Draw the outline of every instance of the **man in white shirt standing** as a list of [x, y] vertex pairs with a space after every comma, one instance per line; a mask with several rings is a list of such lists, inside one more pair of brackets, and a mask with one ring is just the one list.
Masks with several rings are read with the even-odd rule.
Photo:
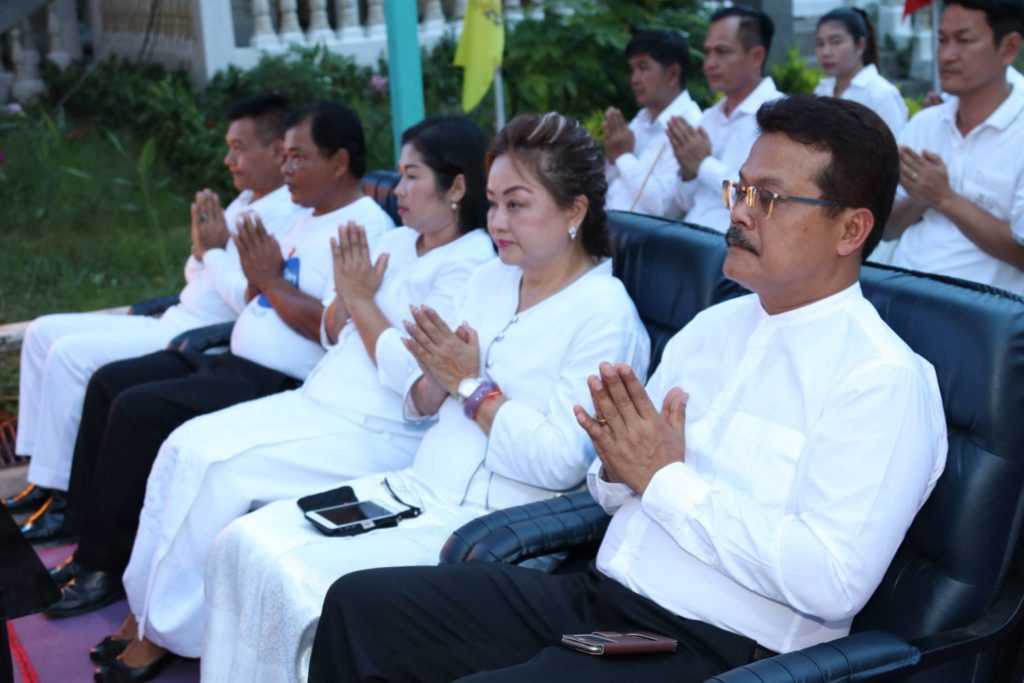
[[938, 56], [942, 88], [957, 98], [919, 112], [901, 132], [901, 189], [887, 228], [887, 239], [900, 238], [892, 264], [980, 282], [1024, 295], [1024, 154], [1024, 90], [1007, 79], [1007, 69], [1018, 55], [1024, 33], [1024, 7], [1014, 0], [950, 0], [946, 5], [939, 31]]
[[703, 70], [711, 88], [725, 96], [719, 102], [704, 112], [698, 127], [681, 118], [672, 118], [668, 125], [669, 139], [681, 173], [675, 182], [676, 200], [685, 210], [685, 221], [725, 232], [729, 225], [729, 216], [721, 201], [722, 181], [736, 177], [739, 167], [747, 157], [758, 134], [755, 116], [762, 103], [782, 96], [772, 78], [762, 75], [774, 32], [773, 20], [762, 12], [739, 6], [721, 9], [712, 15], [704, 47]]
[[689, 56], [688, 42], [681, 33], [663, 29], [650, 29], [636, 32], [624, 51], [631, 71], [631, 85], [637, 104], [642, 108], [627, 126], [621, 111], [613, 107], [606, 111], [603, 127], [606, 161], [606, 176], [609, 186], [606, 204], [607, 209], [633, 211], [671, 218], [678, 218], [683, 211], [674, 193], [678, 169], [666, 136], [667, 122], [674, 116], [696, 124], [702, 112], [686, 90]]
[[[32, 456], [28, 476], [30, 486], [14, 504], [19, 508], [43, 504], [50, 495], [57, 499], [51, 505], [55, 512], [63, 505], [61, 492], [67, 491], [73, 449], [87, 383], [93, 372], [103, 364], [163, 349], [172, 338], [188, 329], [234, 320], [244, 307], [245, 278], [234, 246], [228, 242], [229, 231], [243, 210], [259, 215], [272, 234], [287, 228], [299, 207], [292, 203], [279, 168], [284, 156], [283, 139], [288, 102], [277, 95], [258, 95], [235, 102], [225, 114], [230, 123], [225, 139], [228, 149], [224, 161], [240, 194], [223, 212], [209, 189], [197, 195], [204, 208], [192, 207], [192, 253], [185, 266], [186, 284], [176, 304], [157, 317], [93, 313], [76, 313], [41, 316], [29, 326], [22, 346], [17, 453]], [[35, 520], [27, 527], [31, 539], [43, 540], [59, 527], [45, 523], [54, 519], [52, 514], [40, 523]]]
[[[943, 470], [947, 446], [944, 415], [933, 368], [900, 340], [862, 295], [858, 280], [862, 259], [879, 240], [898, 179], [898, 151], [888, 125], [862, 105], [844, 100], [798, 96], [765, 104], [756, 115], [761, 133], [738, 177], [724, 188], [731, 215], [724, 273], [755, 293], [705, 310], [671, 340], [646, 391], [628, 367], [605, 364], [588, 380], [597, 415], [574, 408], [599, 457], [587, 478], [591, 493], [613, 516], [591, 571], [559, 575], [492, 563], [380, 570], [349, 575], [334, 584], [325, 601], [313, 649], [309, 682], [421, 680], [499, 683], [528, 680], [597, 682], [630, 680], [698, 682], [774, 651], [789, 651], [843, 636], [879, 583], [914, 517]], [[636, 630], [656, 632], [678, 641], [676, 652], [625, 658], [588, 656], [560, 646], [561, 634]]]

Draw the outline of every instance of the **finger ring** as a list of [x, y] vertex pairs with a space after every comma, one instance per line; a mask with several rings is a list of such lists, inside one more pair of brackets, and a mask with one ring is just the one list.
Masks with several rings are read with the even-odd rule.
[[608, 422], [607, 420], [599, 417], [595, 415], [593, 418], [595, 422], [596, 422], [601, 426], [606, 426]]
[[911, 181], [916, 181], [918, 176], [917, 175], [916, 173], [912, 172], [909, 175]]
[[206, 221], [208, 217], [206, 213], [204, 212], [200, 212], [198, 216], [199, 223], [200, 222], [204, 222]]

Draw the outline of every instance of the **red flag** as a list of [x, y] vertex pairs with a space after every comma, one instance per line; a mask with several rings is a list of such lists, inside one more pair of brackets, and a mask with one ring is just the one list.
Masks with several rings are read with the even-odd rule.
[[914, 12], [930, 5], [932, 0], [904, 0], [904, 5], [903, 18], [905, 18]]

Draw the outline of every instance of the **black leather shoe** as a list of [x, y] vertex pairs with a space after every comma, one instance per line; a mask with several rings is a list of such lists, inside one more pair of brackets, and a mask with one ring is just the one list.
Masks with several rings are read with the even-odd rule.
[[3, 499], [2, 504], [10, 513], [15, 513], [31, 509], [36, 509], [42, 506], [50, 497], [53, 491], [50, 489], [38, 486], [34, 484], [29, 484], [14, 496]]
[[117, 639], [112, 636], [106, 637], [90, 650], [89, 657], [95, 663], [101, 665], [108, 665], [116, 659], [127, 647], [131, 641]]
[[74, 555], [71, 555], [58, 565], [48, 570], [51, 577], [58, 586], [62, 587], [76, 577], [81, 568], [79, 564], [75, 559]]
[[23, 535], [32, 543], [41, 543], [69, 537], [74, 534], [64, 526], [65, 514], [63, 509], [57, 510], [54, 506], [54, 501], [52, 497], [44, 506], [29, 518], [21, 528]]
[[132, 683], [148, 681], [153, 679], [178, 657], [174, 653], [167, 652], [150, 664], [140, 667], [128, 667], [116, 658], [108, 664], [97, 668], [94, 675], [94, 680], [98, 683]]
[[61, 491], [51, 490], [51, 495], [47, 502], [28, 518], [21, 528], [23, 534], [31, 543], [40, 543], [68, 538], [74, 535], [66, 523], [67, 494]]
[[44, 612], [48, 617], [59, 618], [83, 614], [98, 609], [119, 599], [124, 593], [120, 577], [109, 572], [80, 569], [76, 577], [61, 590], [61, 598]]

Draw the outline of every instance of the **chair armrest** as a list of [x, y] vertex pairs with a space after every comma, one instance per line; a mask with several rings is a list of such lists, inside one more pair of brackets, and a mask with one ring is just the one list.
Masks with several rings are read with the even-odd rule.
[[138, 302], [129, 308], [129, 315], [150, 316], [156, 316], [161, 314], [171, 307], [179, 303], [179, 296], [175, 294], [156, 297]]
[[705, 683], [832, 683], [867, 680], [916, 665], [921, 657], [919, 650], [896, 636], [882, 631], [867, 631], [803, 649], [748, 664], [710, 679]]
[[188, 330], [178, 335], [169, 342], [166, 350], [185, 352], [183, 351], [203, 352], [214, 347], [227, 346], [230, 341], [233, 322], [227, 322]]
[[601, 538], [610, 518], [586, 491], [575, 493], [494, 512], [469, 522], [452, 534], [441, 551], [440, 564], [452, 564], [473, 560], [509, 563], [514, 564], [530, 558], [561, 551], [592, 542]]

